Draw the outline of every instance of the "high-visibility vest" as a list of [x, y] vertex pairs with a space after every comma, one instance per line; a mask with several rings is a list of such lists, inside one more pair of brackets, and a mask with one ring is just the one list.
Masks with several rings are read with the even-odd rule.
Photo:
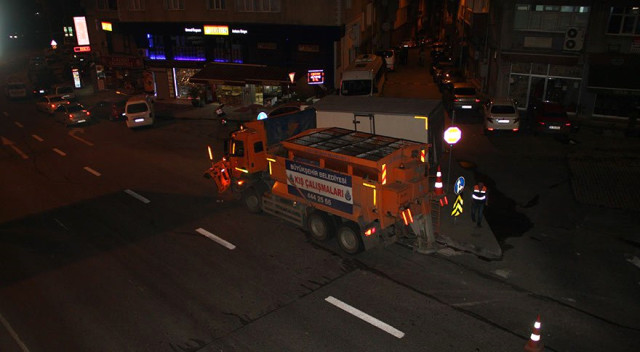
[[472, 197], [474, 200], [479, 201], [485, 201], [487, 196], [486, 194], [487, 190], [486, 186], [483, 186], [481, 190], [478, 185], [475, 185], [473, 190]]

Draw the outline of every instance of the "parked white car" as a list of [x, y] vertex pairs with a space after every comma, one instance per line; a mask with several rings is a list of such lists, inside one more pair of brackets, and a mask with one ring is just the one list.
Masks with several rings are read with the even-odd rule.
[[141, 95], [132, 97], [126, 102], [124, 114], [126, 118], [126, 123], [127, 127], [132, 128], [153, 125], [155, 119], [154, 102], [152, 97]]
[[520, 119], [518, 109], [512, 99], [506, 98], [493, 98], [484, 107], [484, 128], [485, 134], [491, 132], [498, 130], [508, 130], [516, 132], [520, 129]]

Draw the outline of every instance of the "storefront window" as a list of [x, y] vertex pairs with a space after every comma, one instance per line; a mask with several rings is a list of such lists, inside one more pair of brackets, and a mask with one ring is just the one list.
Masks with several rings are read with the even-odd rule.
[[190, 90], [194, 87], [194, 84], [189, 82], [189, 78], [199, 71], [199, 69], [188, 69], [184, 68], [180, 69], [176, 68], [175, 71], [175, 77], [177, 89], [177, 98], [188, 98]]
[[263, 93], [263, 105], [274, 105], [277, 101], [277, 100], [281, 98], [283, 94], [282, 87], [280, 86], [264, 86]]
[[562, 105], [566, 107], [568, 112], [575, 112], [578, 105], [580, 86], [580, 80], [556, 78], [549, 78], [547, 85], [547, 89], [545, 97], [545, 100], [561, 103]]
[[513, 74], [510, 77], [510, 83], [509, 96], [516, 102], [517, 102], [519, 107], [524, 108], [526, 107], [528, 92], [529, 80], [529, 76]]
[[622, 95], [598, 93], [596, 97], [593, 115], [624, 117], [629, 117], [640, 104], [640, 96]]
[[527, 74], [516, 74], [516, 70], [524, 68], [522, 64], [513, 63], [510, 78], [509, 96], [518, 102], [520, 108], [525, 108], [533, 102], [541, 100], [557, 102], [566, 107], [569, 112], [576, 112], [579, 103], [581, 82], [581, 78], [566, 78], [569, 77], [581, 77], [581, 73], [582, 67], [559, 66], [546, 64], [531, 63], [531, 75]]
[[224, 104], [232, 106], [243, 106], [243, 87], [241, 86], [221, 85], [217, 85], [216, 90], [216, 95], [219, 101]]

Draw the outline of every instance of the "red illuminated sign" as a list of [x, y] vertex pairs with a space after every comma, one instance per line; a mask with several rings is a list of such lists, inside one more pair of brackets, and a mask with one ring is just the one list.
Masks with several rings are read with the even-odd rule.
[[74, 52], [78, 53], [85, 52], [89, 52], [91, 51], [91, 47], [89, 46], [77, 46], [75, 47], [74, 48]]
[[324, 77], [325, 75], [323, 70], [308, 70], [307, 81], [308, 85], [317, 84], [324, 84]]

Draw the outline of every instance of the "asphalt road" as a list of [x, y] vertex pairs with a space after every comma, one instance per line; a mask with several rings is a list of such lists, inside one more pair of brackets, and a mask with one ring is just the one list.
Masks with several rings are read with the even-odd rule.
[[[100, 121], [81, 128], [67, 128], [35, 110], [31, 101], [2, 102], [0, 111], [0, 200], [0, 351], [506, 351], [523, 350], [538, 314], [542, 320], [542, 339], [549, 351], [630, 351], [640, 344], [639, 271], [627, 260], [640, 255], [633, 242], [623, 241], [637, 226], [637, 213], [596, 208], [573, 201], [565, 159], [575, 145], [527, 135], [483, 136], [475, 119], [461, 124], [465, 138], [454, 152], [458, 159], [473, 162], [476, 171], [490, 179], [494, 199], [486, 218], [501, 240], [505, 254], [502, 260], [490, 262], [446, 248], [431, 256], [415, 253], [399, 244], [350, 257], [342, 254], [334, 243], [313, 244], [300, 229], [266, 215], [250, 214], [234, 199], [217, 196], [211, 181], [201, 177], [208, 164], [206, 146], [214, 142], [220, 152], [216, 121], [160, 119], [156, 126], [136, 131], [127, 129], [123, 122]], [[425, 69], [411, 63], [390, 76], [389, 86], [414, 97], [438, 94]]]

